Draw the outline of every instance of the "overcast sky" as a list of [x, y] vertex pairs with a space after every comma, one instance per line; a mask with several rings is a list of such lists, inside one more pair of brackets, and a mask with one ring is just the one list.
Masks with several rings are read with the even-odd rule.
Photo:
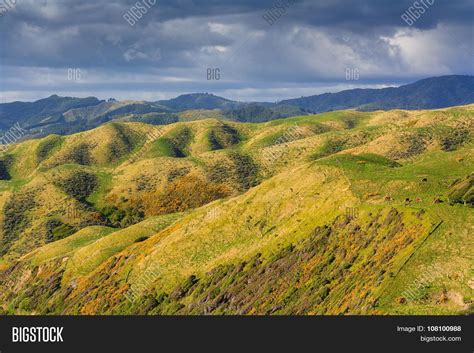
[[[251, 101], [271, 101], [359, 87], [380, 87], [409, 83], [421, 78], [453, 74], [474, 74], [474, 0], [419, 0], [417, 6], [425, 10], [420, 18], [409, 25], [400, 17], [414, 4], [412, 0], [287, 0], [272, 1], [232, 0], [139, 0], [141, 7], [140, 20], [129, 11], [137, 1], [91, 0], [0, 0], [6, 10], [0, 18], [0, 101], [35, 100], [54, 94], [65, 96], [150, 100], [170, 98], [184, 93], [207, 92], [238, 100]], [[285, 9], [280, 18], [269, 19], [269, 11], [278, 3]], [[219, 68], [220, 80], [207, 80], [207, 68]]]

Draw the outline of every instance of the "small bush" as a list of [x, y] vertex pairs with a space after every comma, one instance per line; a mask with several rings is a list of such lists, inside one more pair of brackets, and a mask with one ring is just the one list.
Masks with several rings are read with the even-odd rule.
[[469, 134], [469, 133], [467, 129], [454, 129], [444, 136], [441, 140], [441, 148], [442, 150], [447, 152], [456, 150], [458, 147], [467, 141]]
[[19, 236], [22, 231], [30, 225], [30, 219], [27, 213], [36, 206], [35, 197], [34, 192], [26, 192], [24, 193], [17, 193], [12, 196], [9, 201], [5, 204], [4, 209], [3, 236], [0, 241], [0, 257], [7, 253], [13, 243]]
[[83, 171], [79, 171], [66, 178], [62, 180], [55, 183], [58, 186], [67, 194], [79, 201], [84, 202], [89, 195], [97, 188], [98, 184], [98, 178], [94, 174]]
[[75, 163], [81, 165], [90, 165], [92, 162], [92, 158], [90, 152], [91, 147], [89, 144], [85, 143], [81, 143], [66, 155], [65, 160], [65, 162], [70, 163]]
[[0, 159], [0, 180], [10, 180], [11, 178], [11, 176], [9, 172], [9, 169], [13, 159], [11, 156], [7, 156]]
[[116, 227], [125, 228], [131, 225], [141, 222], [144, 218], [144, 213], [141, 209], [141, 205], [138, 205], [134, 207], [129, 207], [122, 209], [120, 209], [114, 206], [108, 206], [102, 209], [101, 212], [107, 220], [109, 225]]
[[133, 242], [136, 243], [137, 243], [145, 241], [150, 238], [146, 236], [142, 236], [138, 238]]
[[235, 152], [231, 152], [229, 156], [235, 167], [235, 174], [236, 181], [240, 186], [240, 190], [243, 191], [247, 190], [259, 184], [258, 175], [258, 167], [257, 165], [250, 156], [242, 154]]
[[235, 128], [231, 126], [226, 124], [222, 124], [214, 127], [210, 130], [208, 138], [210, 145], [212, 150], [218, 150], [230, 147], [240, 142], [240, 137], [238, 132]]
[[324, 144], [321, 149], [315, 156], [316, 159], [322, 158], [339, 152], [345, 149], [346, 145], [346, 141], [338, 139], [328, 139]]
[[61, 143], [61, 139], [60, 137], [56, 135], [52, 135], [41, 142], [38, 147], [36, 151], [36, 154], [38, 162], [44, 161], [44, 160], [48, 158], [51, 154]]
[[66, 224], [56, 219], [52, 219], [47, 221], [46, 226], [46, 242], [51, 242], [63, 239], [75, 233], [76, 232], [76, 228], [68, 224]]
[[165, 142], [171, 147], [172, 153], [174, 157], [181, 158], [186, 157], [188, 154], [187, 148], [192, 138], [192, 132], [190, 128], [186, 127], [182, 127], [172, 132], [172, 134], [168, 137], [164, 138]]
[[171, 170], [169, 173], [167, 178], [168, 182], [171, 182], [178, 178], [188, 174], [190, 172], [190, 168], [186, 167], [182, 167], [180, 168], [176, 168]]

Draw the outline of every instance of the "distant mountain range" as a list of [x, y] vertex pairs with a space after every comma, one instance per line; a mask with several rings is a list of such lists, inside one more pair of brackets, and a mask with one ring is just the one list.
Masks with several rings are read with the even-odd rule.
[[200, 109], [221, 109], [226, 110], [239, 109], [245, 104], [240, 102], [230, 100], [210, 94], [206, 93], [195, 93], [193, 94], [188, 94], [179, 96], [179, 97], [168, 100], [163, 100], [155, 102], [166, 107], [170, 109], [178, 111]]
[[474, 102], [474, 76], [470, 76], [452, 75], [425, 79], [406, 85], [395, 88], [373, 89], [357, 89], [347, 90], [336, 93], [329, 93], [300, 98], [281, 101], [280, 104], [296, 106], [318, 112], [347, 109], [355, 108], [359, 110], [368, 111], [398, 109], [416, 110], [417, 109], [434, 109], [452, 106], [469, 104]]
[[55, 134], [63, 135], [91, 129], [110, 121], [137, 121], [155, 124], [166, 124], [184, 120], [214, 117], [243, 122], [262, 122], [300, 115], [346, 109], [354, 109], [365, 111], [396, 109], [432, 109], [474, 103], [474, 76], [453, 75], [426, 79], [396, 88], [372, 89], [356, 89], [286, 100], [276, 103], [255, 102], [247, 103], [230, 100], [207, 93], [186, 94], [172, 99], [153, 102], [133, 101], [100, 100], [94, 97], [82, 98], [60, 97], [56, 95], [33, 102], [16, 102], [0, 104], [0, 129], [4, 131], [17, 122], [25, 129], [29, 130], [29, 138]]

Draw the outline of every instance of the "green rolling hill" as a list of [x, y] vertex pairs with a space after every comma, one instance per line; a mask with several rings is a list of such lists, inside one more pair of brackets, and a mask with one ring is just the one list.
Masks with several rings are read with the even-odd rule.
[[257, 315], [446, 314], [468, 314], [473, 312], [474, 274], [473, 243], [474, 145], [474, 104], [435, 110], [398, 110], [367, 112], [344, 110], [257, 123], [222, 120], [216, 111], [203, 110], [179, 114], [178, 122], [160, 126], [124, 119], [105, 124], [91, 130], [65, 136], [53, 135], [12, 145], [0, 158], [0, 311], [4, 314], [86, 314], [214, 315], [229, 314]]

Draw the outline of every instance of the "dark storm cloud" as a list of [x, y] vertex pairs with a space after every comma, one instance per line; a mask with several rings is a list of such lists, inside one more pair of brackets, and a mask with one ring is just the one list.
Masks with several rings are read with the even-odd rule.
[[[2, 100], [8, 100], [26, 91], [45, 92], [112, 92], [142, 89], [148, 95], [155, 90], [165, 91], [172, 86], [173, 92], [202, 91], [214, 87], [217, 93], [227, 90], [249, 92], [248, 99], [258, 99], [250, 89], [266, 87], [272, 92], [298, 87], [312, 93], [308, 84], [314, 82], [316, 86], [331, 82], [338, 87], [355, 83], [345, 81], [344, 71], [349, 68], [361, 70], [361, 83], [386, 84], [405, 82], [427, 76], [456, 73], [472, 74], [474, 1], [464, 0], [422, 0], [427, 4], [424, 14], [409, 27], [400, 17], [415, 2], [410, 0], [389, 1], [373, 0], [317, 0], [309, 1], [279, 0], [286, 12], [270, 26], [262, 17], [277, 1], [217, 0], [158, 0], [132, 27], [123, 17], [137, 1], [16, 0], [16, 5], [0, 18], [0, 55], [2, 76]], [[208, 67], [219, 67], [223, 73], [221, 82], [205, 82], [205, 72]], [[80, 68], [85, 73], [81, 82], [70, 82], [64, 73], [69, 68]]]

